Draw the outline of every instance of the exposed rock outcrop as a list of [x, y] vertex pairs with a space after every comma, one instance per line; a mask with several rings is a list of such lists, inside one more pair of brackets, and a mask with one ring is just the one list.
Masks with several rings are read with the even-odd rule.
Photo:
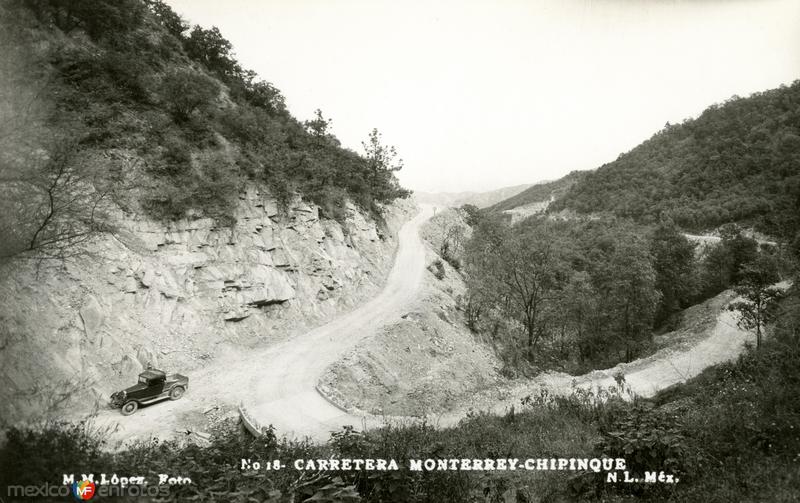
[[378, 291], [392, 263], [396, 243], [395, 232], [413, 210], [411, 202], [401, 202], [387, 208], [385, 229], [351, 205], [343, 223], [321, 218], [317, 207], [298, 198], [283, 212], [269, 194], [252, 187], [242, 194], [234, 227], [218, 227], [212, 219], [183, 220], [166, 225], [141, 217], [119, 214], [117, 233], [96, 240], [80, 255], [56, 266], [21, 260], [0, 269], [0, 320], [4, 339], [0, 353], [0, 416], [13, 422], [41, 412], [68, 394], [79, 399], [69, 402], [77, 409], [88, 410], [97, 397], [107, 397], [114, 389], [131, 384], [137, 371], [149, 364], [186, 373], [229, 348], [270, 344], [307, 329], [358, 303]]

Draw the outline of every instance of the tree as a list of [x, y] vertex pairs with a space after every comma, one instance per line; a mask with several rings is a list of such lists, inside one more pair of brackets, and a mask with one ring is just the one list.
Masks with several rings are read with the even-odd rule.
[[580, 361], [585, 361], [594, 357], [599, 348], [598, 331], [596, 327], [596, 322], [598, 307], [598, 295], [591, 282], [591, 277], [584, 271], [578, 271], [571, 277], [569, 282], [561, 293], [560, 305], [564, 323], [574, 335]]
[[721, 244], [727, 249], [730, 256], [730, 267], [731, 277], [734, 283], [738, 283], [741, 278], [740, 272], [742, 271], [743, 267], [755, 260], [758, 254], [758, 244], [756, 240], [750, 237], [745, 236], [741, 227], [736, 224], [728, 224], [720, 228]]
[[203, 64], [210, 70], [225, 79], [237, 77], [242, 78], [243, 70], [233, 56], [231, 42], [224, 38], [218, 28], [215, 26], [208, 30], [196, 25], [184, 42], [184, 47], [189, 57]]
[[393, 173], [402, 169], [403, 165], [402, 159], [398, 159], [396, 150], [394, 146], [384, 146], [382, 143], [382, 135], [376, 128], [371, 131], [367, 142], [362, 142], [362, 146], [365, 152], [365, 158], [371, 171], [375, 176], [387, 172]]
[[479, 224], [483, 217], [480, 210], [477, 206], [470, 204], [464, 204], [459, 209], [462, 214], [465, 221], [470, 227], [475, 227]]
[[481, 285], [477, 282], [476, 278], [467, 276], [466, 281], [466, 292], [460, 300], [460, 306], [464, 311], [468, 328], [473, 332], [478, 332], [478, 324], [490, 305], [486, 294]]
[[702, 263], [702, 288], [705, 296], [712, 296], [740, 281], [740, 272], [743, 267], [755, 260], [758, 254], [758, 243], [753, 239], [743, 235], [741, 228], [736, 225], [725, 225], [721, 230], [721, 240], [707, 252]]
[[183, 122], [187, 121], [196, 110], [209, 106], [216, 98], [219, 92], [216, 82], [202, 73], [188, 69], [175, 69], [165, 75], [161, 89], [163, 99], [176, 121]]
[[564, 276], [564, 265], [561, 254], [561, 247], [555, 234], [549, 229], [546, 220], [536, 225], [531, 225], [521, 229], [513, 229], [501, 245], [498, 270], [499, 274], [498, 282], [509, 300], [507, 307], [509, 315], [522, 323], [526, 333], [528, 353], [532, 354], [538, 341], [546, 332], [546, 325], [543, 317], [548, 303], [554, 299], [558, 287]]
[[332, 119], [325, 118], [321, 110], [317, 109], [314, 114], [314, 118], [303, 122], [306, 132], [313, 138], [315, 145], [318, 149], [325, 149], [328, 147], [339, 147], [341, 143], [332, 132], [331, 127]]
[[144, 0], [147, 6], [166, 30], [175, 37], [182, 39], [185, 31], [190, 27], [172, 8], [161, 0]]
[[601, 306], [606, 322], [612, 329], [616, 339], [625, 347], [624, 361], [631, 361], [635, 349], [644, 338], [650, 336], [655, 312], [660, 298], [659, 292], [655, 288], [655, 274], [646, 245], [642, 241], [622, 234], [603, 270], [597, 287], [601, 298]]
[[463, 248], [466, 237], [466, 230], [463, 224], [456, 222], [445, 228], [439, 251], [441, 257], [457, 270], [461, 269], [461, 256], [463, 252]]
[[104, 203], [109, 192], [99, 190], [92, 175], [86, 166], [91, 163], [80, 157], [75, 140], [59, 140], [48, 151], [30, 155], [21, 169], [5, 166], [0, 172], [0, 190], [2, 194], [0, 229], [4, 238], [0, 248], [0, 259], [8, 259], [22, 255], [40, 259], [59, 259], [67, 257], [78, 250], [80, 245], [108, 228], [104, 211]]
[[287, 114], [286, 110], [285, 99], [279, 90], [272, 84], [261, 80], [257, 81], [252, 77], [248, 75], [249, 78], [245, 81], [245, 95], [247, 100], [253, 105], [261, 108], [272, 114]]
[[496, 307], [505, 305], [505, 297], [499, 282], [501, 264], [500, 259], [502, 246], [509, 234], [508, 230], [495, 215], [490, 215], [475, 228], [471, 238], [465, 243], [464, 260], [464, 271], [467, 290], [464, 302], [468, 325], [471, 330], [477, 331], [478, 327], [477, 323], [485, 313]]
[[695, 290], [695, 246], [681, 233], [672, 221], [663, 221], [655, 228], [650, 244], [650, 252], [653, 258], [653, 266], [655, 273], [655, 286], [662, 296], [656, 316], [656, 323], [661, 323], [671, 314], [687, 306], [692, 298]]
[[763, 328], [773, 317], [772, 307], [775, 301], [781, 297], [783, 291], [775, 285], [780, 278], [777, 260], [772, 256], [762, 253], [752, 262], [744, 266], [740, 273], [740, 280], [733, 290], [743, 299], [730, 303], [727, 309], [738, 312], [738, 326], [747, 330], [755, 330], [757, 342], [757, 347], [761, 347], [762, 341]]
[[399, 197], [405, 197], [410, 193], [400, 187], [395, 176], [396, 172], [402, 170], [403, 162], [398, 156], [394, 146], [385, 146], [382, 142], [382, 136], [377, 129], [372, 129], [367, 142], [362, 142], [366, 164], [367, 180], [375, 199], [381, 201], [389, 201]]

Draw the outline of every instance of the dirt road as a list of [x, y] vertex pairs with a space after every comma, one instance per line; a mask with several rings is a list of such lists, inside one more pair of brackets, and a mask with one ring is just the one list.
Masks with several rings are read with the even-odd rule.
[[[413, 300], [419, 288], [425, 266], [425, 249], [419, 234], [419, 228], [433, 213], [433, 206], [423, 205], [419, 214], [400, 228], [395, 262], [382, 292], [369, 302], [325, 325], [271, 347], [246, 353], [235, 351], [217, 357], [214, 362], [192, 373], [189, 390], [181, 400], [164, 402], [140, 409], [134, 416], [122, 417], [117, 410], [101, 410], [96, 420], [97, 425], [114, 429], [112, 443], [157, 436], [161, 438], [172, 437], [186, 431], [204, 430], [208, 422], [205, 414], [215, 406], [231, 412], [240, 404], [263, 426], [272, 424], [280, 434], [302, 437], [307, 436], [317, 440], [327, 439], [330, 432], [349, 424], [362, 428], [365, 423], [363, 418], [347, 414], [330, 403], [315, 390], [316, 382], [325, 369], [361, 340], [386, 323], [393, 322], [403, 314], [403, 307]], [[368, 418], [368, 424], [379, 424], [378, 418]]]
[[[647, 357], [628, 363], [622, 363], [608, 369], [594, 371], [580, 376], [573, 376], [559, 372], [546, 372], [532, 379], [511, 384], [506, 391], [508, 398], [484, 408], [496, 414], [502, 414], [508, 411], [512, 405], [519, 408], [520, 400], [527, 396], [535, 396], [543, 389], [551, 395], [569, 396], [578, 388], [596, 393], [617, 386], [616, 376], [622, 375], [625, 379], [621, 396], [627, 400], [635, 396], [648, 398], [673, 385], [687, 381], [711, 366], [736, 359], [745, 349], [748, 344], [755, 345], [755, 334], [737, 327], [737, 314], [724, 308], [717, 313], [714, 325], [704, 333], [698, 334], [694, 344], [679, 348], [666, 347]], [[466, 409], [443, 415], [434, 421], [439, 426], [455, 425], [465, 413]], [[785, 281], [775, 285], [784, 290], [790, 288], [790, 283]]]
[[316, 391], [316, 383], [326, 368], [335, 362], [363, 338], [387, 323], [395, 322], [403, 313], [402, 309], [414, 299], [421, 283], [425, 265], [425, 250], [419, 235], [419, 226], [433, 214], [432, 206], [424, 206], [421, 212], [400, 230], [396, 260], [383, 291], [374, 299], [352, 312], [274, 349], [275, 357], [264, 361], [264, 367], [253, 376], [248, 387], [252, 394], [242, 402], [248, 413], [262, 425], [272, 424], [279, 432], [301, 437], [306, 436], [319, 440], [328, 438], [331, 432], [349, 424], [361, 429], [365, 421], [370, 424], [378, 422], [375, 418], [364, 418], [347, 414], [329, 402]]

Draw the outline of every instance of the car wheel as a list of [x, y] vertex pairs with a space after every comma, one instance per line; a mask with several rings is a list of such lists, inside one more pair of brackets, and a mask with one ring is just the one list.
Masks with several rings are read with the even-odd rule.
[[135, 401], [129, 401], [122, 405], [121, 411], [122, 415], [128, 416], [134, 414], [138, 408], [138, 403]]
[[170, 395], [169, 395], [171, 400], [176, 400], [180, 399], [183, 395], [185, 391], [185, 388], [181, 386], [176, 386], [170, 391]]

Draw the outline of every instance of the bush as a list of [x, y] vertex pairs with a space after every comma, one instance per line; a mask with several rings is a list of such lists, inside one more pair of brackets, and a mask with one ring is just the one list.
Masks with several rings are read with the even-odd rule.
[[614, 422], [608, 430], [603, 432], [603, 438], [597, 443], [597, 449], [601, 454], [611, 457], [625, 458], [632, 474], [643, 476], [645, 471], [663, 470], [669, 473], [682, 474], [693, 468], [693, 462], [687, 439], [682, 432], [683, 428], [676, 417], [656, 410], [651, 403], [641, 403], [632, 407], [620, 418]]
[[26, 3], [41, 23], [53, 24], [65, 32], [82, 29], [93, 39], [97, 40], [102, 38], [119, 37], [137, 28], [142, 24], [144, 11], [142, 3], [137, 0], [35, 0]]
[[167, 175], [173, 177], [177, 177], [185, 175], [191, 170], [191, 162], [192, 160], [190, 148], [182, 139], [172, 136], [165, 140], [164, 145], [164, 151], [162, 157], [164, 164], [162, 172]]
[[90, 421], [82, 421], [75, 423], [61, 421], [47, 422], [42, 427], [13, 427], [6, 431], [6, 440], [0, 451], [0, 484], [39, 485], [46, 481], [55, 482], [54, 478], [63, 473], [100, 473], [110, 457], [104, 450], [108, 431], [98, 427]]
[[446, 241], [442, 243], [440, 251], [442, 258], [448, 263], [456, 270], [460, 270], [461, 266], [461, 261], [455, 254], [451, 249], [450, 244]]
[[80, 111], [90, 104], [100, 102], [105, 104], [130, 103], [148, 103], [149, 95], [145, 81], [145, 77], [149, 72], [147, 67], [139, 62], [135, 54], [112, 51], [89, 51], [83, 49], [58, 49], [53, 56], [53, 62], [60, 78], [68, 87], [68, 91], [60, 96], [66, 108]]
[[434, 275], [438, 280], [443, 280], [446, 275], [445, 268], [443, 263], [440, 259], [436, 259], [428, 268]]
[[186, 122], [195, 111], [210, 106], [219, 94], [219, 88], [215, 81], [201, 73], [190, 69], [175, 69], [165, 75], [161, 87], [162, 100], [177, 122]]

